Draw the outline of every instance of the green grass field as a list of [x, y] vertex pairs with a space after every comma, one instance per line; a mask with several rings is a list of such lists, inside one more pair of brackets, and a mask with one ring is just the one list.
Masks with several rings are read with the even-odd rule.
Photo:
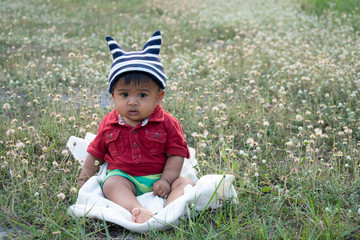
[[[0, 4], [0, 200], [0, 226], [9, 230], [8, 239], [107, 239], [111, 238], [146, 239], [360, 239], [360, 121], [360, 60], [359, 15], [339, 8], [327, 8], [319, 14], [303, 10], [312, 8], [315, 1], [258, 0], [218, 1], [214, 0], [194, 1], [153, 0], [149, 1], [80, 0], [76, 1], [2, 0]], [[154, 231], [144, 234], [136, 234], [100, 220], [83, 218], [77, 219], [68, 215], [66, 209], [76, 201], [79, 165], [65, 147], [69, 136], [84, 137], [86, 132], [96, 133], [102, 117], [113, 108], [110, 97], [107, 93], [108, 75], [112, 59], [104, 39], [107, 34], [113, 36], [125, 50], [140, 50], [147, 39], [155, 30], [161, 30], [163, 37], [161, 57], [168, 79], [163, 107], [177, 117], [182, 125], [188, 144], [196, 149], [200, 175], [229, 173], [234, 175], [239, 204], [225, 202], [222, 208], [205, 212], [200, 216], [193, 215], [181, 221], [177, 227], [168, 231]]]

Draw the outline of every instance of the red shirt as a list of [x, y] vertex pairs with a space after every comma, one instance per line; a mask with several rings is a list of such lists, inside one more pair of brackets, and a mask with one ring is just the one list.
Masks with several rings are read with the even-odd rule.
[[142, 176], [162, 173], [167, 158], [166, 154], [181, 156], [186, 158], [190, 158], [189, 150], [185, 141], [181, 127], [177, 119], [167, 112], [159, 105], [154, 111], [152, 115], [141, 123], [134, 127], [129, 125], [124, 122], [115, 109], [104, 117], [99, 127], [97, 135], [86, 150], [96, 158], [105, 160], [108, 164], [108, 169], [113, 170], [118, 169], [134, 176]]

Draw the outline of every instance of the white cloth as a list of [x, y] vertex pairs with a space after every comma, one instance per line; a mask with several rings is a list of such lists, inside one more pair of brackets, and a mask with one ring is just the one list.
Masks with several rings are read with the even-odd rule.
[[[162, 230], [170, 228], [178, 223], [178, 220], [182, 217], [187, 216], [190, 209], [189, 206], [194, 207], [198, 212], [208, 208], [219, 208], [221, 205], [219, 200], [231, 199], [236, 203], [237, 195], [232, 183], [235, 178], [231, 175], [206, 175], [198, 179], [196, 175], [197, 173], [194, 167], [197, 163], [195, 157], [195, 150], [190, 147], [190, 159], [185, 159], [181, 175], [190, 179], [197, 184], [193, 187], [189, 185], [184, 188], [184, 195], [174, 201], [165, 207], [166, 200], [154, 195], [150, 192], [137, 197], [142, 206], [154, 213], [155, 215], [145, 223], [140, 224], [131, 222], [131, 213], [124, 208], [105, 198], [102, 192], [100, 185], [106, 174], [107, 167], [106, 163], [101, 166], [99, 172], [88, 180], [79, 191], [76, 203], [68, 208], [69, 214], [79, 217], [83, 216], [101, 219], [114, 223], [134, 232], [145, 232], [153, 229]], [[94, 139], [95, 135], [88, 133], [83, 139], [72, 136], [68, 141], [67, 146], [75, 158], [83, 165], [87, 154], [86, 149], [90, 142]]]

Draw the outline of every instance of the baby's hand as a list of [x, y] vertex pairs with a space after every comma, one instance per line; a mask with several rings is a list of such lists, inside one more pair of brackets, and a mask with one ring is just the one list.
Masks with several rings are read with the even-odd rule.
[[164, 180], [165, 179], [161, 179], [154, 183], [153, 187], [153, 191], [154, 195], [157, 195], [163, 198], [168, 198], [166, 197], [170, 194], [171, 188], [171, 187], [168, 181]]
[[79, 187], [80, 188], [87, 182], [88, 178], [89, 177], [80, 177], [78, 181]]

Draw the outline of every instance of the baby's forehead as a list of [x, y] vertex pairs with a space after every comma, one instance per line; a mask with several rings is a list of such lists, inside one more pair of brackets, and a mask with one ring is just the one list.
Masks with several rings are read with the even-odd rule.
[[130, 89], [147, 88], [160, 88], [156, 82], [150, 79], [149, 80], [145, 80], [140, 82], [135, 82], [131, 81], [130, 83], [125, 82], [125, 80], [123, 79], [119, 79], [115, 86], [117, 88], [121, 87], [122, 88]]

